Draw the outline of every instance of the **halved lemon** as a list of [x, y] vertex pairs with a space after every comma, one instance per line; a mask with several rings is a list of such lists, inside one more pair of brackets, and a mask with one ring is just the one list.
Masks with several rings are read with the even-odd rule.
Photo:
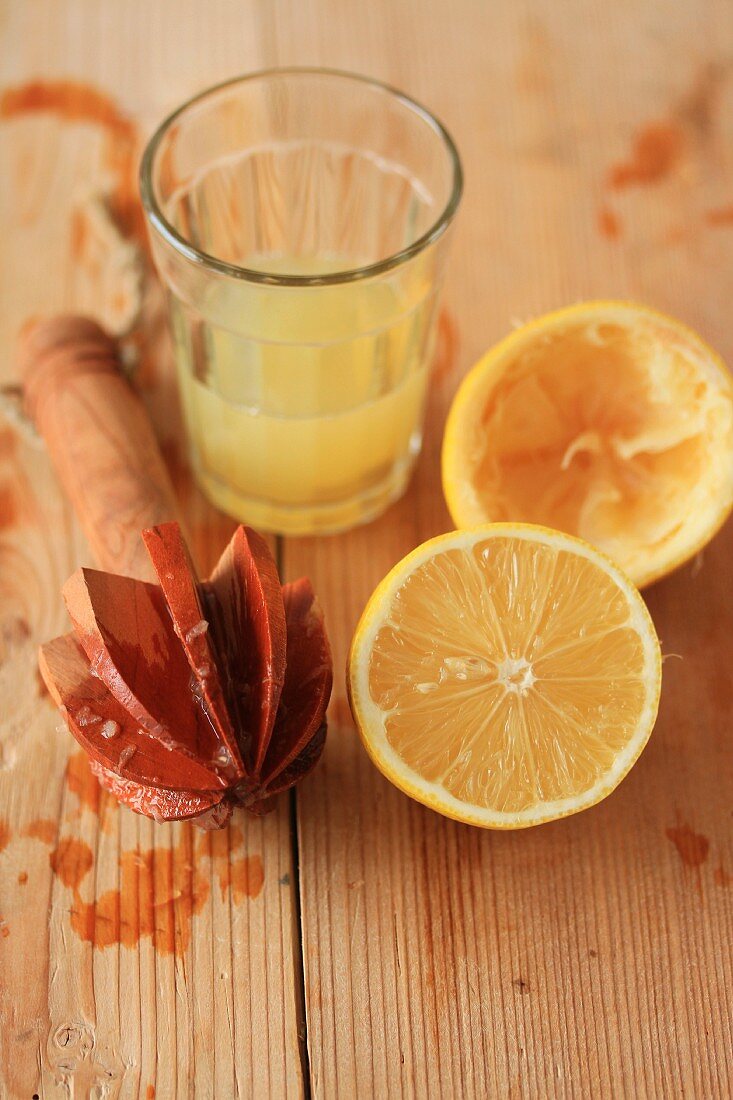
[[499, 524], [449, 533], [426, 542], [401, 561], [373, 592], [353, 638], [348, 667], [349, 692], [355, 720], [368, 753], [385, 775], [406, 793], [443, 814], [471, 824], [495, 828], [522, 828], [568, 815], [597, 803], [615, 788], [643, 750], [656, 718], [661, 681], [661, 651], [650, 615], [638, 591], [610, 560], [586, 543], [562, 533], [530, 525]]
[[695, 555], [721, 526], [733, 506], [733, 379], [716, 353], [699, 336], [675, 320], [638, 304], [598, 300], [573, 306], [524, 325], [487, 353], [463, 381], [450, 411], [443, 443], [442, 470], [444, 493], [455, 524], [464, 528], [491, 521], [515, 521], [545, 524], [584, 538], [609, 554], [639, 587], [651, 582]]

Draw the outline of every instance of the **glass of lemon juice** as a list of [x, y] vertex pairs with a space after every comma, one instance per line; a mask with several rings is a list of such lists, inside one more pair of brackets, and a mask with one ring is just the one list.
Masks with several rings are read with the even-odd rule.
[[170, 116], [152, 137], [142, 161], [141, 186], [156, 264], [167, 289], [179, 384], [194, 473], [207, 496], [226, 512], [261, 529], [290, 534], [331, 533], [373, 518], [403, 492], [421, 444], [422, 421], [448, 231], [460, 200], [462, 179], [458, 153], [447, 131], [428, 111], [403, 95], [373, 80], [333, 71], [297, 69], [254, 73], [203, 92]]

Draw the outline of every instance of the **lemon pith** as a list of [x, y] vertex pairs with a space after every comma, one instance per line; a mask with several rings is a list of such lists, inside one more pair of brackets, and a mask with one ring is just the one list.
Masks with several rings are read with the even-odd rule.
[[451, 533], [429, 541], [400, 562], [374, 591], [354, 636], [349, 661], [349, 691], [357, 727], [373, 761], [404, 792], [448, 816], [485, 827], [520, 828], [565, 816], [594, 804], [613, 790], [640, 754], [655, 720], [661, 679], [660, 648], [648, 612], [637, 591], [612, 562], [578, 539], [531, 525], [500, 524]]
[[686, 326], [644, 306], [621, 302], [588, 302], [549, 314], [517, 330], [489, 351], [463, 380], [449, 413], [442, 450], [443, 491], [455, 524], [463, 528], [494, 520], [545, 523], [586, 539], [609, 554], [639, 586], [646, 585], [694, 556], [719, 529], [733, 506], [733, 380], [717, 354]]

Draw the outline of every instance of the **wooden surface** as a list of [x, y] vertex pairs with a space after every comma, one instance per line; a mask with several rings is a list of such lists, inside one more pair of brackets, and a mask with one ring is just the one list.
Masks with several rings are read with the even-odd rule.
[[[155, 826], [101, 800], [38, 684], [36, 644], [65, 628], [59, 586], [78, 563], [91, 561], [42, 451], [10, 429], [0, 434], [0, 1046], [4, 1097], [395, 1097], [728, 1097], [733, 1090], [731, 937], [733, 932], [732, 527], [728, 526], [697, 563], [649, 590], [648, 601], [667, 654], [661, 716], [650, 744], [632, 774], [606, 803], [572, 819], [514, 835], [484, 833], [440, 818], [391, 789], [361, 752], [338, 677], [325, 759], [296, 797], [263, 821], [239, 820], [223, 836], [201, 841], [190, 829]], [[588, 296], [631, 296], [681, 316], [733, 361], [733, 21], [729, 1], [469, 0], [301, 0], [297, 2], [6, 0], [0, 8], [4, 86], [73, 78], [106, 92], [135, 127], [116, 127], [117, 146], [140, 142], [169, 108], [204, 85], [253, 67], [297, 63], [334, 65], [385, 77], [431, 105], [453, 131], [464, 158], [467, 186], [451, 260], [426, 449], [409, 493], [383, 520], [337, 539], [287, 541], [279, 548], [285, 578], [308, 572], [322, 596], [340, 670], [359, 611], [379, 578], [417, 542], [448, 527], [438, 481], [438, 450], [445, 407], [463, 371], [516, 320]], [[43, 112], [0, 118], [1, 370], [8, 378], [16, 329], [28, 315], [52, 307], [107, 309], [116, 276], [107, 256], [75, 232], [79, 194], [97, 180], [121, 193], [128, 166], [112, 156], [102, 126]], [[232, 527], [203, 503], [182, 466], [156, 294], [147, 304], [140, 382], [164, 443], [204, 569], [215, 559]]]

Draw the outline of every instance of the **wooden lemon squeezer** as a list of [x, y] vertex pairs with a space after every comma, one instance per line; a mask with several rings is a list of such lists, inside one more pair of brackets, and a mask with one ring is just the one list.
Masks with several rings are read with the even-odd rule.
[[63, 316], [32, 323], [21, 335], [20, 360], [27, 409], [43, 438], [101, 568], [76, 571], [62, 589], [74, 630], [40, 647], [40, 671], [72, 734], [88, 754], [100, 783], [134, 811], [162, 821], [191, 818], [206, 828], [222, 827], [238, 804], [258, 814], [267, 811], [274, 795], [291, 787], [314, 766], [323, 750], [332, 677], [331, 657], [323, 617], [307, 578], [282, 586], [265, 540], [248, 527], [239, 526], [208, 580], [198, 580], [179, 524], [172, 486], [144, 407], [121, 372], [117, 343], [89, 318]]

